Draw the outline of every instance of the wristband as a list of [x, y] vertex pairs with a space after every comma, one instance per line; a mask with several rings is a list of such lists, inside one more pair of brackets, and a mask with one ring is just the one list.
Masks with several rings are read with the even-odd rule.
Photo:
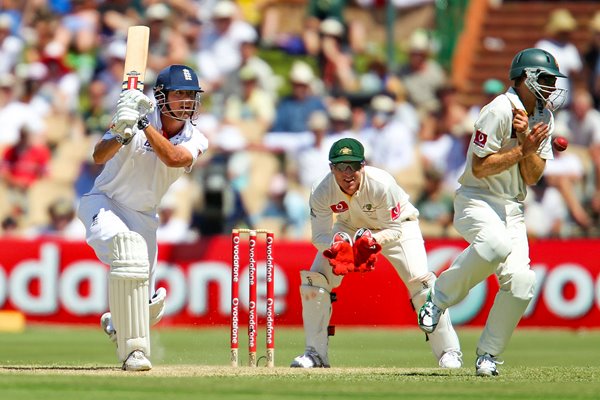
[[140, 130], [144, 130], [150, 123], [149, 124], [149, 119], [145, 116], [143, 116], [137, 123], [137, 128]]
[[124, 146], [129, 144], [133, 138], [133, 135], [128, 138], [124, 138], [120, 136], [117, 136], [115, 137], [117, 142]]

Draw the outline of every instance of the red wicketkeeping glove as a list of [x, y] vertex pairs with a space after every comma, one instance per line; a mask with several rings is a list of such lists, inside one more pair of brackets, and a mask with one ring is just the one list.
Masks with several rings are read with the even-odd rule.
[[355, 233], [353, 250], [354, 256], [355, 272], [371, 272], [375, 267], [375, 263], [377, 259], [377, 254], [381, 251], [382, 247], [372, 236], [370, 229], [362, 228]]
[[349, 272], [353, 272], [355, 268], [354, 258], [351, 238], [346, 232], [339, 232], [334, 235], [331, 246], [330, 248], [323, 251], [323, 255], [327, 258], [329, 263], [332, 266], [334, 275], [344, 275]]

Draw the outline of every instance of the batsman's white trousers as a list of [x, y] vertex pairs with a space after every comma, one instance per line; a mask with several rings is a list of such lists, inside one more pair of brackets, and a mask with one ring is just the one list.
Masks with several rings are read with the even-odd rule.
[[133, 231], [141, 235], [145, 240], [148, 250], [148, 258], [150, 265], [149, 295], [151, 299], [155, 289], [155, 280], [154, 275], [157, 256], [157, 246], [156, 233], [159, 223], [157, 212], [140, 212], [125, 207], [102, 194], [89, 194], [82, 197], [77, 212], [79, 218], [86, 228], [86, 241], [94, 250], [98, 259], [106, 265], [110, 265], [110, 244], [117, 233], [125, 231]]

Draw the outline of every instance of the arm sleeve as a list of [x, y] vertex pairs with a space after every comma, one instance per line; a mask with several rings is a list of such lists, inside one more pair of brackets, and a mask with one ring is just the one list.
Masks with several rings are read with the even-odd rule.
[[312, 239], [313, 245], [321, 252], [330, 247], [330, 244], [332, 236], [333, 214], [326, 203], [326, 199], [322, 192], [313, 189], [309, 200], [310, 208]]
[[[482, 113], [475, 123], [475, 132], [473, 133], [472, 140], [475, 146], [472, 146], [474, 154], [481, 158], [483, 158], [491, 154], [496, 153], [501, 150], [503, 138], [507, 129], [510, 134], [509, 127], [511, 124], [512, 109], [506, 110], [502, 107], [494, 106]], [[504, 115], [509, 111], [511, 114]]]
[[377, 209], [377, 219], [382, 225], [383, 229], [373, 234], [373, 236], [378, 243], [382, 246], [389, 242], [399, 239], [401, 235], [401, 223], [402, 219], [401, 215], [403, 212], [402, 205], [409, 204], [398, 186], [394, 184], [389, 186], [385, 192], [383, 202]]
[[193, 160], [191, 164], [187, 167], [185, 167], [185, 172], [190, 173], [197, 159], [201, 154], [205, 153], [208, 148], [208, 139], [195, 127], [194, 127], [191, 134], [191, 139], [187, 141], [183, 141], [180, 145], [186, 149], [192, 154]]

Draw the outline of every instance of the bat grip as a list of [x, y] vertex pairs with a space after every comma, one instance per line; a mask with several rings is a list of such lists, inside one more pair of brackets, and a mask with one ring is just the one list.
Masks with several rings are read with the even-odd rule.
[[131, 137], [132, 133], [132, 128], [130, 127], [126, 127], [124, 130], [124, 136], [127, 137]]

